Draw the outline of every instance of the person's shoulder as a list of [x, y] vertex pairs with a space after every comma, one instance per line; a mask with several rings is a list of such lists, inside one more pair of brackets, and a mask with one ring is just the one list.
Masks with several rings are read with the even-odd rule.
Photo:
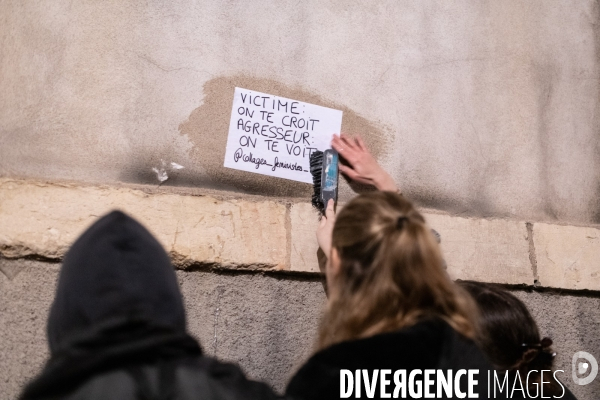
[[473, 339], [467, 338], [451, 328], [448, 324], [444, 323], [443, 330], [443, 343], [440, 352], [440, 359], [438, 365], [440, 369], [453, 369], [457, 368], [466, 369], [475, 369], [487, 371], [493, 370], [492, 366], [487, 358], [474, 341]]
[[428, 364], [437, 359], [444, 337], [444, 326], [442, 322], [435, 320], [427, 320], [403, 329], [377, 334], [369, 337], [346, 341], [333, 345], [316, 353], [308, 362], [331, 365], [335, 367], [342, 366], [350, 367], [356, 364], [367, 367], [374, 363], [378, 365], [385, 364], [396, 365], [413, 361]]
[[289, 398], [308, 399], [330, 399], [339, 397], [339, 383], [341, 370], [365, 370], [369, 371], [387, 369], [393, 370], [404, 369], [408, 370], [430, 368], [438, 364], [447, 333], [443, 322], [436, 320], [426, 320], [409, 327], [395, 331], [378, 334], [370, 337], [347, 341], [335, 344], [316, 353], [300, 368], [289, 383], [285, 393]]
[[242, 370], [238, 365], [224, 362], [208, 357], [203, 357], [194, 362], [185, 364], [179, 372], [179, 377], [183, 385], [191, 392], [211, 393], [211, 396], [205, 398], [224, 399], [274, 399], [279, 398], [270, 386], [263, 382], [248, 379]]
[[[270, 387], [263, 383], [249, 380], [237, 365], [226, 363], [207, 357], [199, 357], [180, 360], [171, 366], [159, 365], [146, 365], [138, 367], [141, 374], [136, 377], [131, 368], [112, 370], [95, 376], [83, 384], [64, 399], [69, 400], [94, 400], [98, 399], [125, 400], [137, 399], [142, 386], [148, 386], [142, 390], [158, 391], [165, 390], [160, 386], [166, 383], [165, 377], [171, 374], [172, 378], [170, 385], [176, 395], [172, 399], [180, 400], [197, 399], [277, 399], [276, 395]], [[165, 373], [165, 368], [172, 369]]]
[[96, 400], [109, 398], [118, 400], [125, 399], [133, 399], [136, 395], [134, 383], [132, 378], [126, 370], [116, 369], [97, 374], [82, 383], [73, 390], [67, 393], [61, 393], [59, 398], [66, 400]]

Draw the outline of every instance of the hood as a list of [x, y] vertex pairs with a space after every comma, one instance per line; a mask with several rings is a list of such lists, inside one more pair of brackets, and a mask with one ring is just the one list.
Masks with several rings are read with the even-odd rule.
[[98, 220], [75, 242], [65, 257], [59, 278], [55, 299], [50, 310], [48, 324], [48, 338], [51, 356], [40, 375], [27, 385], [20, 399], [36, 399], [62, 396], [92, 377], [110, 370], [129, 368], [133, 365], [173, 362], [202, 355], [197, 340], [187, 334], [184, 306], [174, 270], [164, 249], [144, 227], [122, 212], [114, 211]]
[[166, 252], [154, 237], [139, 223], [120, 211], [113, 211], [96, 222], [76, 241], [66, 255], [60, 274], [56, 295], [50, 311], [48, 323], [48, 337], [51, 354], [68, 346], [71, 338], [75, 338], [111, 321], [143, 321], [153, 326], [167, 327], [180, 332], [185, 332], [186, 326], [184, 307], [174, 271]]

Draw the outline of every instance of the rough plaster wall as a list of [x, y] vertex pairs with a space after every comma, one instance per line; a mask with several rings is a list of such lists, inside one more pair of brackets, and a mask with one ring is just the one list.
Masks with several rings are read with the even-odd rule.
[[[593, 0], [419, 1], [386, 1], [353, 5], [341, 1], [267, 2], [234, 3], [182, 0], [169, 2], [21, 1], [0, 0], [0, 174], [89, 181], [153, 183], [151, 168], [164, 159], [186, 166], [165, 184], [210, 187], [265, 195], [308, 196], [308, 186], [227, 171], [220, 167], [226, 127], [222, 119], [230, 113], [231, 88], [237, 85], [342, 108], [345, 112], [344, 129], [351, 133], [364, 133], [407, 194], [422, 205], [468, 215], [510, 216], [528, 220], [556, 220], [581, 223], [600, 222], [600, 136], [599, 5]], [[351, 192], [345, 185], [341, 190], [346, 199]]]
[[[230, 273], [222, 274], [177, 271], [179, 280], [185, 299], [189, 329], [200, 341], [206, 354], [240, 363], [249, 376], [268, 382], [280, 392], [292, 374], [312, 352], [318, 321], [325, 299], [322, 282], [315, 278], [303, 280], [286, 276], [273, 277], [255, 273]], [[15, 399], [23, 384], [38, 372], [47, 356], [45, 329], [48, 308], [53, 298], [59, 265], [34, 261], [0, 259], [0, 310], [0, 399]], [[600, 376], [591, 384], [584, 387], [573, 385], [571, 378], [571, 357], [577, 351], [586, 350], [600, 360], [600, 301], [599, 297], [512, 290], [515, 294], [525, 302], [538, 322], [542, 335], [549, 335], [554, 339], [557, 355], [557, 368], [565, 370], [565, 375], [560, 375], [579, 400], [594, 400], [600, 390]]]
[[[315, 279], [306, 280], [301, 278], [264, 276], [259, 274], [219, 274], [203, 272], [177, 272], [187, 311], [188, 325], [190, 332], [199, 339], [205, 354], [240, 364], [250, 377], [266, 381], [278, 390], [282, 390], [291, 375], [313, 351], [319, 317], [325, 300], [323, 284]], [[47, 313], [53, 298], [60, 265], [27, 260], [0, 260], [0, 285], [0, 400], [16, 398], [23, 384], [36, 375], [48, 355], [46, 340], [46, 325]]]
[[511, 290], [514, 294], [524, 302], [537, 322], [542, 337], [547, 336], [553, 339], [553, 349], [557, 354], [555, 364], [556, 369], [565, 370], [557, 375], [575, 395], [579, 399], [597, 399], [600, 392], [600, 375], [591, 383], [585, 386], [574, 385], [572, 378], [572, 357], [576, 351], [586, 351], [600, 361], [600, 304], [600, 297], [580, 294], [561, 294], [546, 292], [536, 292], [528, 290]]
[[206, 354], [241, 364], [249, 376], [269, 383], [281, 391], [293, 373], [313, 352], [319, 318], [326, 300], [323, 284], [316, 278], [302, 278], [278, 275], [266, 276], [254, 273], [242, 274], [230, 273], [218, 274], [202, 272], [178, 272], [188, 314], [188, 325], [192, 333], [198, 337]]
[[54, 296], [55, 284], [59, 269], [58, 264], [46, 264], [22, 260], [16, 261], [8, 261], [0, 258], [0, 295], [0, 399], [16, 399], [23, 384], [36, 375], [46, 359], [48, 352], [46, 340], [46, 321], [49, 308]]

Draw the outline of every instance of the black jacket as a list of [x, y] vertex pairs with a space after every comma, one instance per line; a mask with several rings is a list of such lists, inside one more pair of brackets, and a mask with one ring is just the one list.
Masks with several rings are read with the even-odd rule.
[[118, 400], [141, 399], [251, 399], [274, 398], [274, 394], [266, 385], [247, 380], [239, 368], [203, 356], [198, 342], [187, 333], [184, 308], [175, 273], [163, 248], [143, 226], [121, 212], [113, 212], [98, 221], [77, 240], [66, 255], [60, 274], [56, 295], [50, 311], [47, 331], [51, 356], [40, 375], [28, 384], [21, 396], [22, 399], [105, 399]]
[[[454, 374], [461, 369], [467, 370], [474, 369], [479, 372], [474, 378], [479, 382], [475, 387], [480, 399], [494, 398], [503, 399], [507, 397], [498, 391], [495, 397], [487, 397], [487, 373], [492, 371], [491, 367], [475, 344], [456, 333], [451, 327], [441, 320], [427, 320], [405, 329], [395, 332], [380, 334], [367, 338], [339, 343], [317, 353], [299, 370], [287, 387], [286, 395], [293, 400], [340, 399], [341, 369], [348, 370], [355, 376], [352, 378], [354, 385], [356, 370], [366, 370], [371, 382], [374, 378], [374, 371], [390, 370], [391, 374], [386, 376], [390, 381], [385, 393], [393, 394], [395, 387], [393, 375], [396, 370], [406, 370], [406, 382], [411, 371], [431, 369], [446, 371], [450, 369]], [[381, 398], [380, 378], [376, 382], [374, 397], [368, 397], [364, 383], [364, 376], [361, 372], [361, 398]], [[466, 376], [462, 376], [460, 380], [461, 392], [466, 393]], [[344, 375], [345, 390], [347, 390], [349, 377]], [[415, 376], [416, 380], [423, 380], [423, 374]], [[516, 392], [512, 398], [520, 398], [520, 392]], [[411, 397], [407, 387], [406, 398], [420, 398]], [[349, 398], [357, 398], [353, 390]], [[434, 385], [431, 391], [437, 395]], [[459, 398], [453, 397], [434, 397], [437, 398]], [[423, 387], [421, 395], [425, 398]], [[398, 393], [402, 399], [401, 388]]]

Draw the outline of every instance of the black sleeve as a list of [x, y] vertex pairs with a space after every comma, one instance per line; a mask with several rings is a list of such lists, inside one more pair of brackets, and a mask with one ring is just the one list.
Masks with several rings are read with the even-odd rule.
[[337, 399], [340, 395], [339, 390], [339, 369], [328, 366], [313, 359], [311, 359], [299, 370], [291, 380], [286, 389], [286, 399], [301, 400]]
[[207, 377], [213, 392], [217, 392], [222, 393], [214, 398], [232, 399], [265, 400], [272, 400], [282, 398], [276, 394], [272, 388], [265, 383], [251, 380], [246, 377], [240, 367], [234, 364], [226, 363], [206, 357], [200, 361], [200, 366], [204, 371]]

